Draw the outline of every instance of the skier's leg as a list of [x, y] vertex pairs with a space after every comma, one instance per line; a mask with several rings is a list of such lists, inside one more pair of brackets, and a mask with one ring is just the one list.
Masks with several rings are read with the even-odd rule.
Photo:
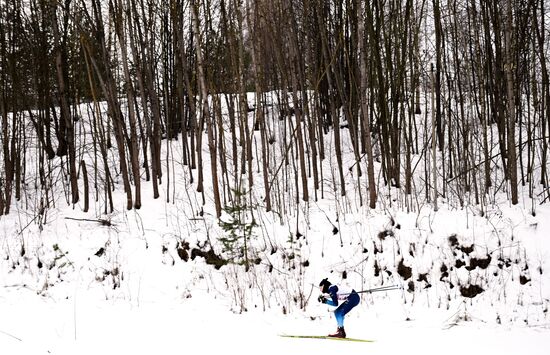
[[345, 315], [351, 310], [350, 303], [346, 302], [342, 303], [335, 311], [335, 316], [338, 326], [339, 327], [343, 327], [344, 319]]
[[358, 294], [351, 294], [350, 297], [335, 310], [335, 316], [338, 326], [339, 327], [343, 327], [344, 319], [346, 314], [352, 309], [356, 306], [357, 306], [360, 300], [360, 298]]
[[360, 300], [360, 298], [358, 294], [356, 293], [351, 293], [346, 302], [348, 303], [349, 307], [346, 313], [350, 311], [352, 309], [359, 304]]
[[343, 326], [345, 313], [348, 313], [343, 311], [345, 310], [344, 304], [343, 304], [334, 311], [336, 312], [334, 312], [337, 323], [338, 328], [344, 327]]

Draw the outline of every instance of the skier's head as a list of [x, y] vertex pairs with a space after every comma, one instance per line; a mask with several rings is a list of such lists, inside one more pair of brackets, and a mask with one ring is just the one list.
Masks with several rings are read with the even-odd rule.
[[323, 293], [327, 293], [329, 292], [328, 290], [331, 285], [330, 280], [329, 282], [327, 277], [320, 282], [319, 287], [321, 288], [321, 292]]

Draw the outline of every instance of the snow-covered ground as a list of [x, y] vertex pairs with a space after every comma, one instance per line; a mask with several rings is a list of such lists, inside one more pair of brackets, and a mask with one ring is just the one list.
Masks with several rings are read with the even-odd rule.
[[138, 306], [129, 304], [126, 300], [105, 301], [87, 297], [84, 292], [76, 290], [71, 299], [56, 300], [37, 297], [33, 292], [13, 289], [2, 293], [0, 307], [1, 314], [0, 345], [3, 354], [179, 354], [195, 351], [207, 354], [222, 353], [256, 354], [260, 353], [305, 354], [331, 354], [338, 353], [361, 354], [483, 354], [547, 354], [550, 347], [549, 329], [542, 327], [508, 326], [489, 324], [476, 320], [451, 325], [447, 316], [453, 317], [452, 312], [426, 312], [411, 321], [404, 321], [399, 315], [399, 305], [380, 302], [361, 306], [350, 315], [346, 322], [349, 336], [374, 340], [371, 344], [325, 340], [280, 338], [277, 334], [323, 334], [333, 330], [334, 324], [329, 314], [317, 309], [322, 316], [315, 320], [309, 319], [305, 313], [285, 316], [271, 312], [251, 312], [239, 315], [228, 312], [221, 302], [201, 292], [191, 299], [142, 303]]
[[[536, 217], [524, 215], [511, 208], [500, 211], [514, 227], [515, 241], [504, 247], [512, 249], [519, 242], [532, 270], [525, 290], [518, 281], [519, 269], [510, 268], [503, 281], [486, 281], [487, 290], [472, 299], [461, 297], [436, 280], [431, 288], [410, 293], [399, 277], [388, 277], [386, 284], [397, 283], [406, 289], [363, 295], [361, 304], [346, 317], [346, 330], [349, 337], [373, 340], [372, 344], [325, 340], [281, 338], [279, 334], [324, 335], [335, 330], [335, 322], [329, 307], [315, 302], [318, 292], [316, 284], [325, 276], [338, 283], [342, 281], [338, 270], [348, 269], [347, 282], [359, 289], [358, 280], [364, 280], [364, 288], [379, 286], [366, 265], [351, 266], [366, 255], [372, 257], [372, 243], [379, 242], [376, 232], [390, 224], [382, 215], [363, 216], [365, 222], [359, 226], [352, 217], [339, 219], [344, 248], [321, 217], [312, 225], [307, 238], [325, 240], [302, 248], [302, 258], [310, 260], [311, 266], [304, 270], [303, 286], [310, 299], [305, 311], [291, 306], [286, 315], [282, 310], [283, 301], [271, 300], [270, 307], [264, 311], [262, 302], [246, 289], [247, 311], [238, 313], [233, 292], [238, 289], [230, 282], [247, 282], [229, 278], [231, 265], [216, 271], [200, 258], [186, 262], [180, 259], [175, 249], [178, 238], [159, 201], [154, 201], [161, 213], [154, 214], [155, 207], [121, 213], [111, 220], [113, 226], [109, 227], [96, 222], [67, 219], [87, 216], [71, 209], [58, 210], [38, 234], [35, 224], [17, 236], [18, 226], [25, 225], [23, 212], [3, 218], [3, 230], [0, 281], [0, 348], [3, 354], [173, 354], [190, 351], [254, 354], [259, 352], [298, 354], [310, 353], [435, 354], [493, 353], [498, 354], [547, 354], [550, 347], [550, 326], [547, 311], [550, 296], [548, 278], [544, 272], [549, 260], [550, 213], [547, 207], [540, 208]], [[464, 228], [465, 218], [462, 212], [442, 209], [434, 215], [430, 213], [422, 219], [431, 225], [433, 239], [425, 245], [448, 245], [447, 236], [454, 230], [464, 241], [477, 236], [476, 245], [490, 245], [485, 229], [497, 227], [470, 216], [468, 228]], [[385, 247], [402, 245], [396, 239], [416, 234], [414, 225], [423, 228], [416, 215], [403, 214], [393, 216], [400, 224], [399, 235], [384, 240]], [[416, 269], [428, 271], [429, 264], [436, 270], [444, 252], [432, 255], [432, 262], [422, 261], [438, 247], [426, 247], [422, 258], [410, 259]], [[266, 272], [263, 264], [248, 272], [258, 279]], [[394, 252], [389, 258], [379, 258], [381, 267], [393, 263]], [[356, 247], [345, 247], [364, 241], [366, 253]], [[285, 276], [283, 271], [273, 278], [280, 281]], [[24, 253], [19, 249], [21, 239], [26, 247]], [[535, 271], [538, 265], [544, 270], [542, 275]]]

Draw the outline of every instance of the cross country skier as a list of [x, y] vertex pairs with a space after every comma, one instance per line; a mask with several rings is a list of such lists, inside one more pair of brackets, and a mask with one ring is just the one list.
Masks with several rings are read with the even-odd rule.
[[360, 300], [359, 294], [353, 289], [349, 292], [348, 291], [338, 287], [337, 285], [332, 285], [326, 277], [320, 282], [319, 286], [322, 293], [318, 298], [318, 301], [322, 303], [337, 307], [334, 312], [337, 323], [337, 332], [329, 335], [329, 337], [346, 338], [346, 334], [344, 328], [344, 317], [349, 311], [359, 304]]

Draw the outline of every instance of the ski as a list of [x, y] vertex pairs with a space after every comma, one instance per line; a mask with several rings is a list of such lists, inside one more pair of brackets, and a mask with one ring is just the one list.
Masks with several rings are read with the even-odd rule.
[[373, 340], [360, 339], [352, 338], [339, 338], [326, 336], [308, 335], [279, 335], [282, 337], [290, 338], [311, 339], [316, 339], [337, 340], [342, 341], [359, 342], [373, 342]]

